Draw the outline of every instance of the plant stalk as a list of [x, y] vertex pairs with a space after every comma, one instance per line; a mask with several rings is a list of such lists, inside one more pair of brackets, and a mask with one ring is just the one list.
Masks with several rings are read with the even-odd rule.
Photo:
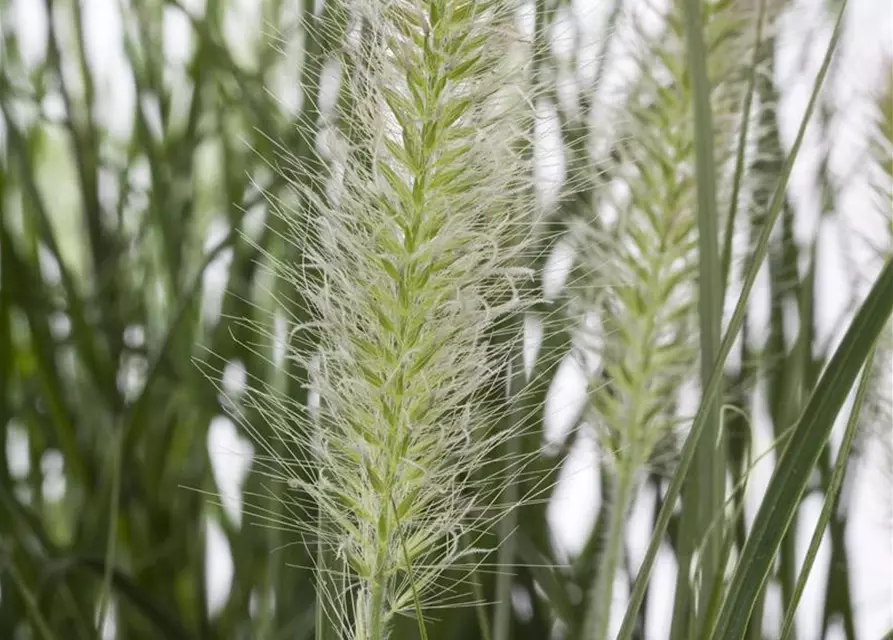
[[385, 581], [381, 565], [376, 570], [375, 577], [373, 581], [369, 607], [370, 623], [369, 621], [368, 636], [369, 640], [382, 640], [384, 636], [382, 632], [382, 617], [381, 612], [385, 587]]
[[595, 601], [594, 614], [584, 628], [583, 638], [598, 640], [606, 640], [609, 636], [611, 610], [616, 572], [623, 545], [627, 512], [633, 496], [634, 478], [634, 467], [629, 460], [620, 459], [611, 496], [610, 514], [608, 537], [599, 562], [597, 579], [594, 593]]
[[381, 501], [378, 529], [378, 545], [373, 578], [371, 582], [371, 591], [368, 603], [369, 624], [366, 633], [368, 640], [382, 640], [386, 637], [382, 613], [385, 593], [387, 588], [387, 570], [389, 554], [390, 530], [390, 515], [391, 487], [394, 474], [389, 471]]

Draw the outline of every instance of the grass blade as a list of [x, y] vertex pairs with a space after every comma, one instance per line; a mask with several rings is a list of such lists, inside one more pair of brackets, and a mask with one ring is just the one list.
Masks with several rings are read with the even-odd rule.
[[24, 601], [27, 607], [29, 617], [32, 621], [39, 637], [45, 640], [56, 640], [56, 636], [53, 633], [38, 606], [35, 596], [29, 588], [26, 582], [18, 570], [12, 562], [7, 562], [6, 571], [10, 574]]
[[[701, 384], [706, 387], [715, 362], [721, 336], [723, 285], [718, 246], [718, 221], [714, 149], [715, 139], [711, 101], [711, 88], [706, 65], [707, 54], [702, 25], [701, 0], [685, 0], [684, 15], [689, 69], [692, 83], [692, 113], [694, 128], [698, 231], [698, 309], [700, 334]], [[698, 601], [707, 603], [719, 563], [722, 528], [711, 526], [716, 517], [722, 514], [725, 483], [725, 447], [720, 428], [720, 402], [722, 391], [721, 382], [713, 397], [705, 400], [706, 426], [698, 439], [693, 476], [687, 478], [681, 523], [682, 528], [677, 603], [681, 609], [674, 612], [674, 618], [684, 628], [693, 603], [688, 577], [696, 544], [700, 550], [701, 588]]]
[[819, 458], [833, 426], [834, 421], [859, 371], [865, 362], [893, 309], [893, 262], [888, 261], [826, 369], [780, 459], [740, 559], [711, 637], [715, 639], [737, 638], [742, 636], [750, 615], [754, 598], [767, 578], [778, 547], [794, 515], [794, 509], [801, 499], [812, 471]]
[[735, 221], [737, 216], [741, 185], [744, 173], [747, 140], [750, 127], [750, 116], [756, 86], [757, 72], [763, 47], [763, 32], [766, 9], [766, 0], [760, 0], [759, 5], [753, 54], [742, 110], [742, 119], [738, 142], [729, 213], [726, 220], [723, 251], [722, 256], [722, 276], [723, 290], [727, 289], [731, 263], [732, 245]]
[[856, 434], [862, 407], [871, 382], [874, 353], [873, 351], [865, 365], [843, 439], [839, 451], [829, 486], [826, 493], [823, 508], [816, 526], [789, 606], [782, 627], [781, 639], [785, 640], [790, 636], [793, 629], [794, 617], [822, 539], [825, 530], [833, 514], [846, 469], [852, 447]]

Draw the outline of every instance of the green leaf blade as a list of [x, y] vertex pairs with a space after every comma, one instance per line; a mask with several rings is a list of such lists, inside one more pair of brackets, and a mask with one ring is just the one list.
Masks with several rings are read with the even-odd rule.
[[757, 595], [767, 579], [779, 545], [794, 516], [795, 510], [804, 493], [811, 473], [828, 439], [836, 417], [893, 310], [893, 262], [888, 261], [828, 365], [781, 456], [743, 551], [711, 636], [715, 640], [743, 637]]

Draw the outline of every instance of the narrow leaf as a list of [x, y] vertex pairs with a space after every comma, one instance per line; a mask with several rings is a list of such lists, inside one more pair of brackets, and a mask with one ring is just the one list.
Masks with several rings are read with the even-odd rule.
[[833, 514], [837, 501], [838, 494], [843, 481], [852, 447], [858, 428], [861, 411], [871, 380], [872, 367], [875, 354], [873, 350], [864, 367], [854, 402], [841, 445], [837, 455], [834, 469], [829, 486], [825, 494], [824, 505], [808, 548], [794, 592], [783, 623], [781, 637], [784, 640], [790, 637], [798, 604], [804, 590], [826, 528]]
[[779, 461], [746, 543], [711, 637], [717, 640], [743, 637], [756, 596], [767, 579], [781, 541], [795, 514], [795, 509], [805, 491], [810, 476], [830, 435], [835, 419], [849, 392], [859, 371], [864, 365], [893, 308], [893, 262], [888, 261], [822, 376]]

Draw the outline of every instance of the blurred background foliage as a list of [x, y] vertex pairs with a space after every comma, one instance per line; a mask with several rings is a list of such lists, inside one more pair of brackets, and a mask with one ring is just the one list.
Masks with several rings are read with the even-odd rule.
[[[251, 346], [252, 340], [232, 319], [264, 318], [266, 299], [260, 245], [275, 253], [274, 226], [265, 224], [266, 197], [286, 197], [275, 146], [298, 148], [296, 31], [303, 7], [293, 2], [261, 2], [248, 13], [263, 30], [239, 29], [239, 7], [212, 0], [198, 13], [177, 2], [89, 3], [31, 0], [2, 4], [3, 41], [0, 104], [6, 153], [0, 175], [2, 282], [0, 289], [0, 423], [5, 425], [0, 466], [2, 566], [0, 574], [0, 637], [10, 637], [30, 626], [33, 637], [94, 637], [94, 619], [106, 593], [114, 599], [119, 637], [295, 637], [311, 631], [313, 588], [303, 570], [283, 568], [290, 551], [271, 552], [283, 543], [274, 529], [241, 525], [215, 505], [219, 488], [208, 452], [218, 423], [217, 448], [239, 445], [214, 380], [196, 363], [266, 380], [273, 369]], [[209, 518], [216, 522], [232, 553], [232, 587], [220, 611], [208, 612], [206, 538]], [[290, 106], [271, 90], [284, 81], [293, 100]], [[289, 605], [271, 608], [272, 593], [285, 594]], [[260, 493], [258, 475], [251, 475], [244, 490]], [[237, 450], [220, 464], [245, 465]], [[11, 469], [9, 446], [25, 448]]]
[[[306, 61], [325, 54], [306, 50], [301, 20], [313, 12], [313, 0], [209, 0], [199, 3], [182, 0], [0, 0], [0, 367], [0, 638], [94, 638], [101, 611], [113, 610], [102, 635], [120, 638], [310, 638], [313, 634], [314, 590], [305, 549], [280, 525], [282, 504], [273, 498], [261, 464], [246, 465], [252, 446], [246, 433], [226, 416], [249, 379], [298, 399], [305, 391], [283, 360], [284, 320], [268, 268], [271, 258], [289, 260], [268, 203], [295, 198], [285, 181], [288, 155], [308, 160], [317, 153], [304, 131], [316, 123], [321, 83]], [[807, 397], [830, 350], [814, 341], [817, 242], [795, 242], [794, 207], [788, 206], [770, 256], [766, 285], [771, 300], [767, 336], [759, 353], [743, 338], [737, 371], [729, 375], [727, 400], [745, 410], [728, 416], [730, 471], [736, 481], [746, 472], [750, 409], [757, 384], [766, 385], [772, 437], [783, 435], [800, 409], [789, 399]], [[518, 572], [516, 602], [502, 604], [513, 620], [506, 637], [542, 640], [557, 619], [572, 629], [582, 617], [604, 527], [601, 515], [569, 566], [553, 544], [544, 501], [524, 508], [506, 565], [525, 564]], [[830, 569], [822, 601], [821, 638], [833, 626], [856, 639], [844, 509], [829, 526]], [[610, 152], [603, 162], [573, 162], [568, 182], [590, 185], [563, 204], [552, 224], [591, 217], [596, 189], [610, 182]], [[579, 87], [571, 97], [556, 85], [557, 116], [567, 154], [585, 155], [591, 94]], [[756, 176], [776, 174], [782, 144], [774, 111], [764, 111]], [[889, 172], [879, 177], [881, 210], [889, 203], [892, 90], [878, 103], [880, 156]], [[446, 612], [431, 638], [481, 638], [476, 609]], [[791, 596], [799, 561], [793, 532], [782, 550], [773, 584], [784, 601]], [[775, 48], [768, 40], [755, 93], [764, 105], [778, 102], [772, 80]], [[825, 161], [818, 166], [822, 216], [836, 213], [835, 186]], [[560, 79], [582, 61], [573, 56], [542, 61]], [[543, 404], [557, 361], [539, 362], [543, 382], [533, 402]], [[827, 488], [833, 463], [826, 451], [813, 490]], [[559, 446], [561, 457], [574, 448], [579, 431], [573, 428]], [[483, 575], [480, 589], [493, 601], [497, 579]], [[752, 199], [768, 198], [775, 183], [754, 186]], [[792, 328], [784, 309], [794, 301], [799, 325]], [[835, 107], [828, 101], [819, 126], [829, 126]], [[262, 433], [265, 426], [247, 407], [246, 419]], [[568, 335], [547, 335], [559, 352]], [[254, 514], [242, 516], [240, 487]], [[411, 621], [394, 637], [415, 637]], [[663, 481], [657, 467], [648, 484], [658, 489]], [[557, 477], [553, 459], [540, 469]], [[887, 417], [880, 401], [875, 426]], [[650, 492], [659, 507], [660, 490]]]

